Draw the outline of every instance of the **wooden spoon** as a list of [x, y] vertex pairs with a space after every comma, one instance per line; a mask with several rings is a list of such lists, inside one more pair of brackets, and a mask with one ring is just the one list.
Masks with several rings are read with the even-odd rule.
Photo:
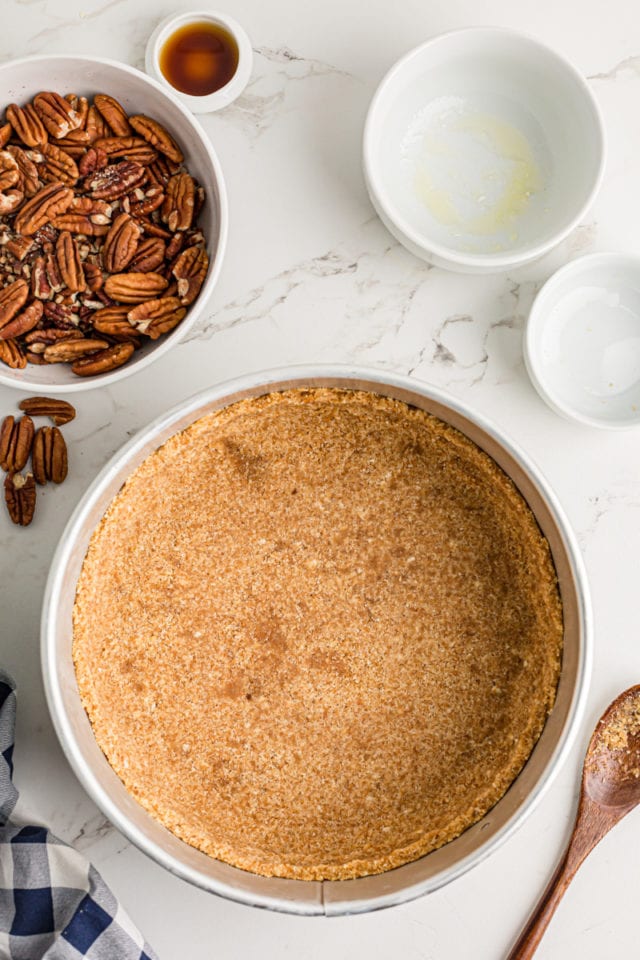
[[613, 826], [640, 802], [640, 684], [625, 691], [610, 705], [599, 721], [592, 736], [585, 758], [578, 811], [572, 835], [565, 853], [529, 921], [509, 955], [507, 960], [527, 960], [533, 956], [552, 917], [569, 884], [586, 857]]

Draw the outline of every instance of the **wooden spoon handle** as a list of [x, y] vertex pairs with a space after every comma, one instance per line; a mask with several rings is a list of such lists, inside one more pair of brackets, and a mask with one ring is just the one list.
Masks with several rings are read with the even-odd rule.
[[570, 846], [565, 853], [542, 896], [515, 944], [508, 956], [507, 960], [530, 960], [534, 955], [556, 909], [575, 874], [579, 865], [570, 862]]
[[572, 835], [566, 850], [548, 885], [515, 945], [506, 960], [531, 960], [554, 913], [576, 872], [590, 852], [618, 821], [632, 808], [633, 804], [616, 808], [603, 808], [583, 793], [581, 797], [576, 821]]

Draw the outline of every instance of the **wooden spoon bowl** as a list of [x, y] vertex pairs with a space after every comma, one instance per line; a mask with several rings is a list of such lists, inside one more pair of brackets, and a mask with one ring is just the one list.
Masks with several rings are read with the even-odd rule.
[[552, 917], [571, 880], [586, 857], [615, 824], [640, 802], [640, 684], [628, 689], [614, 700], [599, 720], [590, 741], [584, 763], [578, 811], [573, 831], [567, 849], [542, 897], [517, 942], [509, 954], [508, 960], [527, 960], [533, 956]]

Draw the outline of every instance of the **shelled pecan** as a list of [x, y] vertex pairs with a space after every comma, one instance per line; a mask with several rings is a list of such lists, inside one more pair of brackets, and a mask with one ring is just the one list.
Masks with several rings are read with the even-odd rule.
[[204, 237], [195, 223], [205, 194], [183, 164], [183, 152], [168, 130], [154, 118], [138, 113], [129, 116], [124, 104], [101, 92], [90, 101], [75, 93], [40, 92], [28, 103], [8, 105], [0, 129], [0, 362], [17, 370], [27, 363], [65, 362], [80, 377], [120, 367], [145, 340], [159, 337], [179, 324], [199, 293], [207, 274], [209, 263]]

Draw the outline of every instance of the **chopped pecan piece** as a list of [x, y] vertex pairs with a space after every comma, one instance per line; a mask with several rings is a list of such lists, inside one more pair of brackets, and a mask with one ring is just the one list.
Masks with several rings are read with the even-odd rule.
[[108, 95], [102, 94], [97, 94], [94, 98], [94, 104], [108, 125], [116, 136], [121, 137], [131, 136], [132, 130], [127, 118], [127, 114], [121, 104], [114, 98]]
[[56, 257], [61, 276], [68, 289], [72, 292], [83, 292], [86, 288], [85, 277], [76, 239], [67, 231], [62, 231], [56, 243]]
[[130, 272], [111, 275], [106, 279], [104, 287], [106, 294], [117, 302], [124, 303], [137, 304], [156, 297], [164, 291], [168, 285], [167, 280], [159, 274], [152, 272]]
[[139, 244], [135, 255], [131, 261], [129, 266], [132, 271], [143, 272], [151, 272], [156, 270], [163, 264], [165, 257], [165, 243], [161, 238], [149, 237]]
[[56, 92], [41, 92], [34, 97], [33, 105], [44, 126], [50, 135], [56, 139], [66, 137], [72, 131], [79, 128], [82, 123], [82, 118], [62, 96]]
[[23, 336], [33, 330], [39, 323], [43, 313], [43, 306], [41, 300], [34, 300], [21, 312], [12, 320], [0, 329], [0, 340], [11, 340]]
[[19, 139], [28, 146], [34, 148], [43, 146], [48, 140], [47, 133], [38, 114], [31, 103], [22, 108], [13, 102], [6, 108], [6, 117], [15, 131]]
[[0, 362], [13, 369], [24, 369], [27, 364], [27, 359], [24, 351], [18, 342], [14, 340], [0, 340]]
[[109, 346], [108, 342], [101, 339], [79, 338], [61, 340], [46, 347], [44, 351], [44, 359], [49, 363], [65, 363], [72, 362], [98, 352]]
[[183, 162], [183, 154], [175, 141], [164, 127], [155, 120], [144, 115], [134, 115], [129, 118], [129, 123], [134, 130], [154, 147], [172, 161], [179, 164]]
[[165, 297], [142, 303], [130, 310], [127, 316], [129, 321], [137, 331], [154, 339], [171, 330], [179, 324], [186, 314], [186, 308], [182, 306], [179, 299], [174, 297]]
[[0, 467], [6, 471], [19, 471], [25, 466], [30, 454], [34, 436], [34, 424], [30, 416], [26, 415], [16, 421], [13, 416], [5, 417], [0, 428]]
[[67, 476], [68, 466], [67, 447], [63, 436], [58, 427], [41, 427], [36, 433], [32, 450], [32, 465], [34, 477], [38, 484], [43, 485], [50, 481], [56, 484], [62, 483]]
[[5, 500], [11, 520], [17, 525], [26, 526], [30, 524], [34, 516], [36, 501], [36, 489], [34, 476], [30, 473], [25, 476], [19, 473], [9, 473], [5, 480]]
[[43, 147], [42, 151], [45, 159], [41, 167], [42, 178], [46, 181], [57, 181], [73, 187], [79, 178], [79, 172], [75, 161], [70, 155], [55, 144], [49, 143]]
[[4, 287], [0, 292], [0, 331], [18, 314], [26, 302], [29, 294], [29, 287], [24, 279], [19, 279]]
[[27, 414], [33, 416], [49, 417], [57, 427], [70, 422], [75, 418], [76, 414], [75, 408], [69, 403], [65, 401], [57, 399], [45, 397], [33, 397], [22, 400], [18, 407]]
[[173, 176], [167, 184], [165, 198], [161, 211], [161, 217], [171, 232], [188, 229], [193, 221], [195, 194], [195, 185], [192, 177], [186, 173], [180, 173]]
[[178, 295], [183, 305], [190, 305], [196, 298], [202, 286], [208, 270], [209, 259], [205, 249], [199, 246], [194, 246], [188, 248], [179, 254], [172, 269], [172, 274], [176, 278]]
[[98, 353], [74, 363], [71, 368], [73, 373], [79, 376], [92, 376], [111, 371], [125, 364], [130, 359], [135, 349], [134, 342], [122, 342], [114, 345]]
[[54, 182], [42, 188], [29, 200], [25, 204], [19, 212], [15, 221], [15, 228], [18, 232], [28, 236], [36, 233], [39, 228], [67, 210], [73, 199], [73, 191], [59, 182]]
[[105, 270], [112, 274], [120, 273], [127, 267], [134, 256], [138, 246], [141, 234], [141, 229], [138, 225], [127, 213], [122, 213], [115, 219], [105, 239], [102, 251], [103, 262]]

